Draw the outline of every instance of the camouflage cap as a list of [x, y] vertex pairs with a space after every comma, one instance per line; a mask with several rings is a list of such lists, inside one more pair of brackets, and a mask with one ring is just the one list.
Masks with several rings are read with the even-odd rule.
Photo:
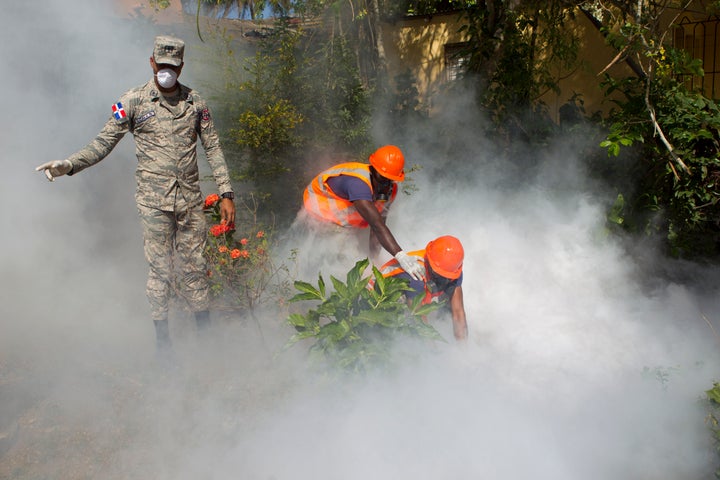
[[178, 66], [182, 64], [185, 44], [181, 39], [170, 36], [157, 36], [155, 39], [153, 54], [156, 64], [168, 64]]

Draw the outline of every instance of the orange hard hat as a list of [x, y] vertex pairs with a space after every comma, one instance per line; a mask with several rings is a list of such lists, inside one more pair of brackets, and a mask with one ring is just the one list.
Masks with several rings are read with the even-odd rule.
[[426, 247], [426, 256], [432, 270], [443, 277], [451, 279], [457, 279], [461, 276], [464, 257], [464, 250], [462, 244], [457, 238], [448, 235], [439, 237], [429, 242]]
[[400, 181], [404, 181], [404, 156], [401, 150], [397, 147], [393, 145], [387, 145], [379, 148], [369, 156], [369, 162], [377, 171], [382, 176], [391, 180]]

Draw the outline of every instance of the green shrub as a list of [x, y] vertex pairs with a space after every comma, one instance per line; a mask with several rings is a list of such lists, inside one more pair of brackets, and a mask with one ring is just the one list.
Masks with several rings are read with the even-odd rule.
[[211, 225], [208, 231], [208, 240], [205, 252], [208, 263], [208, 273], [211, 296], [211, 306], [214, 311], [248, 311], [252, 313], [255, 308], [272, 301], [284, 298], [289, 294], [289, 272], [287, 266], [283, 264], [277, 265], [271, 255], [273, 229], [258, 223], [256, 213], [258, 206], [255, 199], [251, 194], [248, 199], [241, 195], [236, 198], [236, 204], [240, 207], [237, 215], [240, 220], [241, 230], [237, 230], [235, 225], [220, 224], [219, 197], [216, 193], [207, 197], [205, 203], [205, 212]]
[[422, 295], [418, 295], [410, 305], [403, 300], [405, 291], [409, 290], [407, 280], [392, 277], [384, 278], [376, 267], [372, 267], [373, 288], [368, 288], [371, 277], [362, 275], [369, 265], [369, 259], [364, 259], [357, 262], [347, 275], [345, 284], [331, 275], [334, 292], [328, 293], [323, 276], [319, 275], [317, 287], [303, 281], [295, 281], [295, 288], [301, 292], [291, 298], [289, 302], [315, 301], [321, 304], [304, 314], [296, 313], [289, 314], [288, 321], [298, 332], [287, 342], [289, 346], [306, 339], [315, 340], [309, 351], [340, 370], [362, 373], [391, 366], [394, 360], [394, 346], [400, 337], [415, 339], [427, 339], [431, 341], [444, 341], [440, 334], [430, 325], [423, 321], [422, 317], [442, 306], [436, 303], [421, 306]]
[[[715, 382], [712, 389], [706, 391], [706, 395], [709, 403], [709, 407], [710, 411], [707, 417], [707, 420], [711, 430], [713, 437], [715, 449], [720, 458], [720, 428], [719, 424], [720, 416], [720, 382]], [[716, 478], [720, 479], [720, 468], [715, 473]]]

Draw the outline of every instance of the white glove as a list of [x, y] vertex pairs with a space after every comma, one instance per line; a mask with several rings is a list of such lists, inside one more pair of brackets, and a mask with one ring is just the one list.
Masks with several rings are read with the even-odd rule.
[[408, 254], [401, 250], [394, 257], [398, 262], [401, 268], [407, 273], [415, 280], [421, 280], [425, 273], [422, 267], [415, 257], [408, 256]]
[[55, 160], [43, 164], [37, 167], [36, 166], [36, 171], [44, 171], [45, 174], [49, 181], [54, 181], [54, 178], [57, 177], [62, 176], [68, 173], [72, 170], [72, 163], [68, 160]]

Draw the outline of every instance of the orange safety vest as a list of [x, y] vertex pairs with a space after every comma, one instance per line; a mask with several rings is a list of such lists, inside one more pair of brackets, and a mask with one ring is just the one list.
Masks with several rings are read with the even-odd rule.
[[[368, 223], [357, 211], [349, 200], [341, 198], [332, 191], [327, 183], [327, 179], [341, 175], [353, 176], [362, 180], [372, 189], [372, 184], [370, 177], [369, 165], [357, 162], [348, 162], [336, 165], [320, 173], [306, 188], [303, 196], [305, 209], [314, 216], [322, 220], [331, 222], [344, 227], [351, 227], [364, 228], [368, 227]], [[393, 189], [388, 202], [377, 201], [373, 203], [381, 214], [394, 201], [398, 189], [397, 184], [393, 184]]]
[[[451, 282], [449, 291], [443, 290], [434, 291], [426, 280], [423, 282], [425, 294], [422, 303], [423, 305], [431, 303], [435, 298], [439, 301], [448, 300], [454, 291], [456, 285], [456, 281]], [[406, 272], [400, 266], [396, 259], [391, 259], [382, 266], [379, 270], [384, 278], [398, 275]], [[427, 272], [425, 265], [425, 257], [426, 249], [408, 252], [408, 256], [413, 256], [422, 265], [423, 269]], [[370, 288], [374, 288], [374, 279], [371, 278], [369, 285]]]

